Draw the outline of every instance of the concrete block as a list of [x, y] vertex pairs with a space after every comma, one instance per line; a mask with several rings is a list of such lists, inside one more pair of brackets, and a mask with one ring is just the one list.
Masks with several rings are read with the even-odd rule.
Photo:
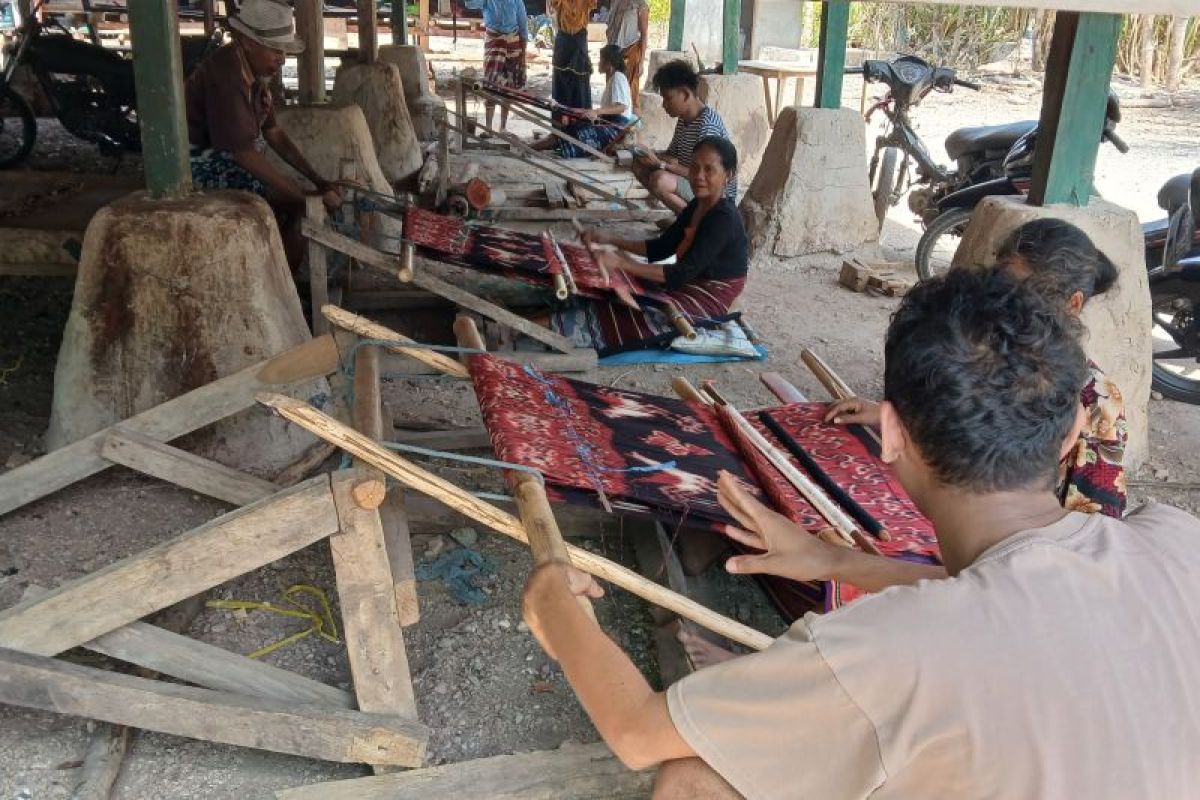
[[665, 150], [672, 140], [676, 120], [667, 115], [663, 108], [661, 95], [651, 91], [643, 91], [640, 95], [639, 125], [636, 129], [637, 141], [644, 146], [657, 150]]
[[[362, 109], [355, 105], [341, 106], [317, 105], [313, 106], [289, 106], [277, 109], [276, 115], [279, 123], [315, 169], [324, 176], [337, 179], [342, 173], [343, 161], [352, 161], [359, 180], [375, 191], [391, 195], [393, 191], [379, 163], [371, 133]], [[270, 150], [267, 155], [279, 167], [299, 180], [304, 179]]]
[[372, 138], [379, 164], [388, 182], [393, 184], [406, 179], [419, 170], [422, 164], [422, 151], [410, 117], [406, 97], [398, 68], [393, 64], [380, 62], [372, 64], [346, 63], [337, 69], [333, 92], [334, 105], [347, 106], [355, 105], [361, 108]]
[[379, 61], [396, 65], [400, 73], [410, 116], [417, 138], [427, 142], [437, 137], [437, 125], [445, 116], [445, 101], [430, 90], [427, 67], [423, 51], [415, 45], [388, 45], [379, 48]]
[[852, 109], [820, 109], [787, 106], [779, 116], [759, 168], [740, 206], [753, 250], [786, 258], [822, 252], [846, 253], [877, 240], [878, 228], [871, 200], [865, 151], [865, 131], [862, 119]]
[[1135, 469], [1147, 459], [1149, 448], [1148, 412], [1151, 386], [1152, 338], [1151, 302], [1144, 256], [1143, 235], [1135, 212], [1096, 198], [1085, 208], [1063, 205], [1040, 207], [1027, 205], [1023, 198], [997, 197], [985, 199], [974, 211], [952, 263], [986, 266], [994, 265], [1000, 245], [1011, 232], [1028, 221], [1045, 217], [1060, 218], [1081, 228], [1119, 269], [1119, 281], [1109, 292], [1088, 302], [1081, 319], [1087, 330], [1084, 342], [1086, 352], [1115, 382], [1125, 400], [1129, 438], [1125, 456], [1126, 469]]
[[757, 171], [772, 131], [767, 114], [760, 77], [748, 74], [733, 75], [702, 75], [700, 85], [700, 95], [722, 118], [739, 155], [739, 176], [742, 184], [752, 180]]
[[[271, 208], [261, 198], [244, 192], [215, 191], [172, 200], [153, 200], [137, 192], [99, 210], [87, 228], [70, 312], [56, 366], [47, 448], [55, 449], [297, 345], [310, 338]], [[223, 463], [270, 478], [315, 442], [310, 434], [255, 407], [186, 438], [185, 448]], [[329, 389], [322, 378], [300, 393], [305, 398]]]

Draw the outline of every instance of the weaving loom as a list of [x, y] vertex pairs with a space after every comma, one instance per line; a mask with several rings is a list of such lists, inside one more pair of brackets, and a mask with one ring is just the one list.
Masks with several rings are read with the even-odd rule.
[[[500, 460], [539, 469], [545, 477], [550, 495], [559, 501], [600, 506], [614, 512], [648, 516], [674, 525], [716, 529], [734, 521], [717, 502], [716, 476], [723, 469], [738, 478], [756, 496], [798, 524], [812, 531], [829, 526], [822, 516], [746, 439], [728, 419], [729, 410], [550, 376], [491, 356], [473, 356], [468, 366], [495, 454]], [[782, 450], [798, 445], [853, 503], [887, 530], [887, 538], [873, 542], [880, 555], [923, 563], [939, 563], [934, 531], [886, 468], [848, 428], [823, 423], [824, 403], [797, 403], [745, 415], [757, 431]], [[830, 610], [863, 594], [855, 587], [833, 581], [819, 588], [778, 578], [766, 578], [763, 583], [783, 612], [793, 619], [820, 602]]]

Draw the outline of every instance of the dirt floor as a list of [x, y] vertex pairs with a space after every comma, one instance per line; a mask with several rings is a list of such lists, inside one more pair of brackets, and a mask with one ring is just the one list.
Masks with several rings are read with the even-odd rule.
[[[594, 740], [594, 732], [553, 663], [545, 657], [519, 619], [519, 592], [529, 564], [526, 552], [505, 539], [474, 530], [414, 536], [414, 558], [427, 565], [448, 548], [470, 546], [495, 568], [479, 578], [483, 602], [465, 603], [434, 579], [420, 584], [422, 618], [405, 636], [421, 719], [432, 729], [429, 764]], [[112, 470], [0, 518], [0, 609], [16, 602], [30, 586], [53, 587], [169, 538], [228, 510], [225, 505], [121, 470]], [[816, 348], [862, 395], [879, 395], [884, 327], [898, 300], [850, 293], [835, 284], [839, 258], [828, 256], [757, 264], [743, 301], [747, 316], [772, 349], [766, 364], [713, 365], [686, 370], [693, 382], [711, 377], [740, 405], [766, 404], [771, 398], [755, 378], [763, 368], [781, 372], [813, 399], [826, 397], [798, 360], [801, 346]], [[262, 798], [289, 786], [366, 774], [362, 767], [331, 764], [149, 733], [137, 733], [114, 796], [120, 800]], [[50, 405], [53, 365], [70, 302], [70, 281], [0, 278], [0, 471], [38, 456]], [[1189, 108], [1129, 108], [1120, 129], [1134, 149], [1124, 157], [1105, 147], [1096, 181], [1105, 196], [1152, 219], [1157, 185], [1200, 161], [1193, 132], [1200, 110]], [[38, 800], [69, 797], [93, 724], [80, 719], [0, 707], [0, 795]], [[1133, 500], [1158, 499], [1200, 512], [1200, 492], [1168, 490], [1157, 483], [1194, 481], [1200, 473], [1200, 408], [1167, 401], [1151, 402], [1151, 462], [1131, 479]], [[933, 97], [914, 114], [924, 138], [934, 147], [953, 127], [1035, 117], [1040, 87], [989, 83], [983, 92]], [[320, 587], [336, 599], [328, 549], [321, 544], [222, 586], [213, 598], [278, 601], [283, 590], [298, 583]], [[430, 421], [447, 427], [477, 424], [477, 411], [466, 387], [425, 380], [388, 380], [384, 397], [405, 419]], [[267, 614], [205, 609], [188, 634], [237, 652], [248, 652], [296, 631], [296, 622]], [[618, 591], [599, 605], [601, 622], [655, 682], [658, 675], [650, 615], [645, 605]], [[348, 689], [349, 671], [343, 646], [310, 636], [264, 657], [269, 662]], [[109, 172], [114, 166], [43, 119], [33, 169]], [[597, 370], [588, 380], [669, 395], [673, 372], [657, 365]], [[767, 629], [779, 626], [747, 584], [727, 584], [720, 610]], [[882, 241], [890, 256], [909, 257], [917, 236], [907, 211], [893, 210]], [[582, 543], [634, 566], [631, 540], [620, 530]], [[443, 466], [444, 473], [470, 485], [494, 485], [494, 478], [479, 482], [477, 471]], [[82, 650], [69, 655], [83, 664], [108, 664]], [[846, 102], [857, 104], [858, 85], [847, 83]], [[137, 158], [120, 164], [123, 174], [138, 170]], [[549, 83], [538, 73], [534, 87]]]

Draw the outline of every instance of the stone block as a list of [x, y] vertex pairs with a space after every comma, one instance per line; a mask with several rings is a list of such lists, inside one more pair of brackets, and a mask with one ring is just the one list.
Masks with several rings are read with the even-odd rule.
[[862, 119], [852, 109], [820, 109], [787, 106], [779, 115], [759, 168], [740, 206], [753, 250], [785, 258], [823, 252], [847, 253], [877, 240], [878, 228], [871, 200], [865, 151], [865, 131]]
[[381, 170], [389, 183], [394, 184], [413, 175], [422, 166], [422, 151], [411, 120], [400, 72], [394, 64], [379, 62], [373, 64], [345, 63], [337, 70], [333, 92], [333, 103], [340, 106], [359, 106], [367, 123]]
[[1011, 232], [1028, 221], [1046, 217], [1060, 218], [1082, 229], [1117, 266], [1120, 275], [1116, 285], [1106, 294], [1088, 301], [1081, 318], [1087, 331], [1084, 341], [1085, 351], [1115, 382], [1125, 400], [1129, 438], [1125, 456], [1126, 469], [1137, 469], [1149, 454], [1148, 411], [1151, 385], [1152, 343], [1151, 301], [1144, 255], [1143, 235], [1135, 212], [1097, 198], [1084, 208], [1066, 205], [1031, 206], [1018, 197], [995, 197], [984, 200], [973, 213], [952, 263], [989, 266], [995, 263], [1000, 245]]
[[748, 74], [733, 75], [702, 75], [700, 83], [700, 97], [721, 116], [739, 155], [739, 179], [744, 184], [749, 183], [755, 175], [772, 132], [766, 109], [760, 77]]
[[[172, 200], [152, 200], [139, 191], [99, 210], [87, 228], [71, 308], [57, 362], [47, 448], [55, 449], [307, 341], [310, 336], [271, 208], [257, 196], [245, 192], [215, 191]], [[182, 447], [233, 467], [271, 478], [315, 441], [308, 433], [256, 407], [187, 437]], [[324, 378], [301, 390], [303, 398], [330, 391]]]
[[430, 89], [428, 72], [423, 51], [415, 45], [389, 45], [379, 48], [379, 61], [394, 64], [399, 70], [412, 124], [418, 139], [429, 141], [437, 137], [437, 125], [445, 116], [445, 101]]
[[[324, 176], [334, 178], [341, 177], [343, 162], [352, 162], [358, 180], [377, 192], [392, 194], [393, 190], [381, 168], [364, 112], [357, 106], [314, 105], [310, 106], [289, 106], [277, 109], [277, 121], [313, 167]], [[278, 167], [299, 180], [304, 179], [276, 155], [272, 150], [267, 154]]]

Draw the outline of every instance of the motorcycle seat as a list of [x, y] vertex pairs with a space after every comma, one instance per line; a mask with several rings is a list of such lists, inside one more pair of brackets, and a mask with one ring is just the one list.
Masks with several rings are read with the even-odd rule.
[[955, 160], [969, 153], [991, 150], [1008, 150], [1017, 140], [1037, 127], [1038, 122], [1034, 119], [1001, 125], [961, 128], [951, 133], [945, 141], [945, 148], [950, 158]]
[[1191, 178], [1191, 174], [1184, 173], [1176, 176], [1165, 182], [1159, 191], [1157, 198], [1160, 208], [1169, 212], [1175, 208], [1188, 203]]

